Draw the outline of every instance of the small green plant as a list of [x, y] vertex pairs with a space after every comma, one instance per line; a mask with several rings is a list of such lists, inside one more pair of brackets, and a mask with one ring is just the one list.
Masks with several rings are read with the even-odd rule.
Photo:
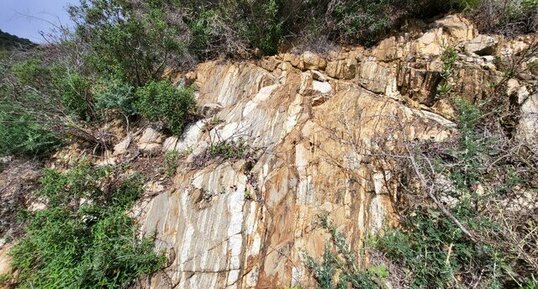
[[166, 152], [164, 159], [164, 168], [165, 174], [169, 177], [173, 176], [176, 172], [178, 166], [178, 162], [180, 157], [180, 153], [174, 150], [173, 150]]
[[[493, 247], [485, 244], [477, 244], [467, 238], [458, 227], [438, 211], [425, 211], [415, 210], [405, 220], [401, 229], [389, 230], [374, 242], [374, 247], [386, 254], [387, 258], [407, 271], [411, 277], [410, 284], [411, 288], [444, 288], [462, 286], [455, 276], [465, 279], [477, 274], [482, 276], [481, 284], [492, 286], [499, 283], [503, 277], [507, 277], [507, 264], [503, 261], [502, 254]], [[483, 230], [492, 229], [492, 225], [472, 212], [472, 208], [462, 205], [452, 211], [458, 218], [473, 227], [482, 227]]]
[[244, 199], [246, 200], [250, 200], [252, 199], [252, 195], [250, 191], [251, 190], [245, 189], [244, 194]]
[[69, 113], [78, 117], [83, 120], [89, 120], [94, 117], [94, 101], [90, 90], [91, 86], [91, 82], [78, 72], [70, 72], [65, 69], [57, 69], [55, 77], [55, 81], [62, 99], [63, 104]]
[[155, 253], [153, 249], [153, 237], [138, 238], [136, 222], [124, 212], [136, 201], [142, 189], [141, 177], [134, 175], [120, 179], [120, 173], [110, 168], [96, 168], [83, 163], [65, 173], [52, 170], [45, 171], [42, 181], [42, 187], [36, 194], [46, 199], [48, 203], [47, 208], [30, 214], [26, 234], [11, 250], [13, 268], [18, 271], [17, 282], [19, 288], [124, 288], [141, 275], [150, 274], [163, 266], [165, 260], [163, 255]]
[[452, 87], [448, 82], [444, 81], [443, 81], [438, 85], [437, 89], [437, 93], [440, 95], [445, 95], [449, 94], [452, 89]]
[[12, 280], [13, 276], [10, 274], [6, 273], [4, 274], [0, 274], [0, 286], [6, 286], [7, 288], [8, 283]]
[[448, 47], [446, 47], [441, 55], [441, 60], [443, 63], [441, 74], [442, 79], [437, 88], [437, 93], [440, 95], [447, 95], [452, 89], [452, 87], [448, 80], [453, 73], [454, 65], [458, 58], [457, 52], [455, 48], [451, 46]]
[[377, 289], [384, 288], [382, 281], [389, 277], [389, 273], [387, 269], [384, 265], [373, 266], [366, 270], [361, 270], [355, 254], [345, 238], [330, 221], [327, 216], [320, 216], [320, 225], [324, 228], [331, 234], [331, 243], [326, 244], [324, 252], [321, 261], [319, 262], [309, 255], [303, 254], [305, 260], [305, 264], [311, 271], [317, 283], [319, 289], [347, 288], [368, 289]]
[[452, 74], [455, 62], [456, 62], [458, 58], [458, 54], [456, 49], [451, 46], [447, 46], [449, 47], [446, 47], [441, 55], [441, 61], [443, 62], [442, 75], [445, 78]]
[[140, 114], [150, 120], [160, 120], [164, 122], [168, 129], [170, 129], [174, 134], [179, 135], [182, 133], [183, 129], [187, 122], [188, 117], [195, 105], [194, 93], [191, 88], [182, 87], [176, 88], [168, 81], [164, 80], [162, 81], [152, 81], [137, 90], [136, 93], [137, 100], [136, 107]]
[[51, 151], [60, 143], [55, 133], [46, 128], [43, 124], [38, 121], [31, 111], [27, 111], [16, 103], [6, 100], [0, 100], [0, 154], [4, 155], [8, 154], [27, 155], [35, 156], [45, 154]]
[[252, 151], [249, 145], [244, 141], [240, 140], [236, 141], [231, 140], [229, 141], [222, 141], [211, 144], [207, 151], [210, 158], [214, 158], [219, 157], [223, 159], [223, 160], [227, 160], [232, 159], [232, 160], [243, 159], [247, 157]]

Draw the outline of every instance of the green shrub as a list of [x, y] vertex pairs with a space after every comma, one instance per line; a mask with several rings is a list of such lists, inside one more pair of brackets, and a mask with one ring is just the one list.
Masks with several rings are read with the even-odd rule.
[[180, 153], [174, 150], [173, 150], [166, 152], [164, 159], [164, 171], [166, 175], [166, 176], [171, 177], [175, 174], [178, 167], [178, 162], [180, 157]]
[[7, 288], [9, 287], [7, 286], [12, 278], [13, 278], [11, 274], [5, 273], [4, 274], [0, 274], [0, 286], [4, 286]]
[[137, 114], [137, 111], [135, 107], [135, 91], [134, 87], [118, 78], [111, 77], [102, 79], [94, 88], [94, 96], [96, 109], [102, 111], [106, 109], [116, 109], [126, 116], [131, 116]]
[[222, 141], [211, 144], [207, 151], [208, 157], [213, 158], [219, 157], [224, 160], [233, 159], [231, 160], [244, 159], [252, 153], [252, 148], [244, 141], [240, 140], [238, 141]]
[[250, 1], [239, 1], [239, 5], [244, 13], [243, 22], [238, 20], [237, 21], [236, 25], [249, 44], [250, 43], [253, 47], [260, 48], [262, 52], [267, 55], [276, 54], [278, 49], [279, 44], [283, 38], [285, 32], [283, 27], [285, 20], [281, 12], [282, 8], [282, 1], [276, 0]]
[[172, 85], [169, 81], [164, 80], [162, 81], [151, 81], [136, 91], [137, 102], [136, 106], [141, 115], [150, 120], [156, 121], [157, 120], [163, 121], [167, 128], [177, 135], [181, 134], [184, 127], [187, 122], [188, 117], [195, 105], [194, 94], [192, 88], [181, 87], [177, 88]]
[[326, 216], [321, 216], [320, 219], [321, 226], [331, 234], [331, 243], [326, 244], [324, 252], [321, 261], [319, 262], [309, 255], [303, 254], [305, 260], [305, 264], [311, 271], [319, 289], [347, 288], [368, 289], [375, 289], [384, 288], [380, 285], [389, 275], [387, 268], [383, 265], [372, 266], [365, 270], [361, 270], [356, 256], [352, 248], [346, 241], [344, 235], [339, 232], [331, 223]]
[[538, 27], [538, 1], [534, 0], [481, 0], [475, 9], [471, 9], [468, 13], [473, 19], [477, 27], [481, 32], [490, 33], [499, 33], [508, 36], [513, 36], [518, 34], [535, 32]]
[[64, 106], [70, 114], [72, 114], [84, 120], [89, 120], [94, 117], [93, 99], [90, 91], [91, 85], [91, 81], [79, 73], [74, 71], [72, 72], [66, 69], [62, 69], [58, 68], [55, 74], [55, 82]]
[[[528, 173], [529, 166], [534, 167], [527, 161], [521, 161], [522, 157], [535, 160], [532, 153], [507, 152], [515, 145], [502, 139], [502, 132], [492, 131], [492, 121], [497, 122], [498, 118], [485, 113], [476, 105], [464, 99], [456, 99], [459, 133], [456, 139], [447, 142], [440, 146], [419, 147], [415, 154], [415, 166], [406, 170], [413, 170], [418, 167], [431, 184], [438, 199], [446, 196], [451, 198], [445, 208], [453, 218], [428, 199], [421, 199], [422, 191], [412, 195], [413, 203], [406, 206], [406, 215], [401, 216], [401, 228], [389, 229], [382, 237], [374, 238], [373, 247], [382, 252], [394, 264], [403, 269], [411, 288], [518, 288], [527, 283], [531, 286], [535, 267], [533, 260], [525, 256], [529, 252], [536, 252], [536, 225], [534, 221], [526, 222], [533, 213], [532, 209], [509, 212], [502, 203], [511, 201], [510, 194], [517, 194], [519, 190], [535, 191], [531, 181], [536, 175], [536, 171]], [[445, 186], [437, 183], [442, 175], [451, 183]], [[458, 220], [472, 236], [465, 233], [452, 219]], [[477, 185], [483, 186], [483, 191], [479, 192]], [[416, 176], [402, 178], [402, 180], [412, 179]], [[405, 180], [401, 185], [406, 186]]]
[[9, 154], [24, 155], [29, 155], [33, 156], [48, 153], [58, 145], [59, 141], [56, 135], [41, 123], [39, 121], [32, 112], [27, 110], [13, 102], [8, 100], [0, 100], [0, 154], [5, 155]]
[[[412, 288], [456, 288], [468, 282], [475, 276], [482, 276], [480, 283], [482, 288], [499, 288], [509, 275], [509, 268], [504, 259], [502, 252], [490, 245], [476, 243], [468, 239], [456, 225], [437, 210], [414, 210], [405, 218], [401, 229], [390, 230], [374, 242], [375, 248], [385, 253], [389, 260], [405, 269], [411, 276], [410, 284]], [[495, 230], [494, 225], [477, 215], [472, 208], [462, 205], [452, 211], [455, 216], [469, 226], [483, 230]]]
[[123, 80], [134, 86], [141, 86], [150, 80], [160, 78], [165, 67], [173, 62], [175, 57], [182, 55], [184, 44], [181, 39], [182, 33], [175, 28], [180, 28], [167, 22], [171, 18], [164, 14], [165, 1], [144, 1], [137, 5], [131, 5], [128, 1], [114, 0], [89, 0], [83, 2], [78, 6], [71, 6], [68, 11], [77, 24], [77, 33], [81, 40], [88, 44], [91, 50], [87, 57], [87, 63], [96, 71], [103, 74], [121, 76]]
[[19, 273], [17, 279], [19, 288], [124, 288], [141, 275], [150, 274], [163, 266], [164, 257], [154, 252], [152, 238], [146, 237], [139, 239], [135, 221], [125, 214], [125, 210], [131, 207], [141, 191], [141, 178], [134, 176], [128, 177], [122, 181], [118, 181], [119, 173], [109, 168], [95, 168], [83, 163], [65, 173], [47, 170], [42, 179], [42, 187], [37, 194], [48, 201], [47, 208], [30, 215], [26, 235], [11, 249], [12, 265]]
[[11, 67], [11, 71], [13, 74], [22, 85], [28, 85], [40, 88], [50, 84], [50, 71], [42, 61], [34, 58], [30, 58], [16, 63]]

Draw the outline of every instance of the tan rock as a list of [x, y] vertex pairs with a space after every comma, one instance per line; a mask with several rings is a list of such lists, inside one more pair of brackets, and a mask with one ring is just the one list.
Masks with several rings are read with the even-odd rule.
[[142, 135], [138, 140], [139, 145], [140, 144], [149, 143], [162, 143], [164, 136], [151, 127], [147, 127], [144, 131]]
[[8, 244], [3, 244], [5, 245], [0, 246], [0, 276], [7, 274], [11, 274], [12, 273], [11, 260], [12, 259], [10, 255], [9, 254], [10, 248], [11, 250], [12, 245]]
[[197, 78], [197, 76], [196, 72], [192, 71], [191, 71], [187, 73], [186, 73], [184, 78], [185, 80], [185, 86], [189, 86], [195, 82]]
[[435, 30], [426, 32], [419, 38], [415, 44], [415, 52], [420, 55], [427, 56], [439, 56], [444, 51], [444, 47], [448, 42], [448, 38], [442, 33], [442, 29], [440, 28]]
[[436, 21], [436, 24], [442, 27], [446, 30], [451, 37], [455, 39], [456, 42], [460, 42], [470, 40], [474, 38], [476, 34], [475, 29], [472, 23], [467, 19], [461, 16], [462, 15], [450, 15]]
[[465, 50], [468, 54], [487, 55], [491, 55], [495, 53], [496, 46], [498, 42], [496, 38], [491, 36], [484, 35], [480, 35], [475, 38], [469, 42], [465, 43]]
[[163, 151], [168, 151], [175, 150], [176, 144], [177, 146], [178, 138], [173, 136], [171, 137], [166, 138], [163, 144]]
[[523, 140], [530, 145], [531, 149], [538, 153], [538, 93], [535, 93], [527, 98], [523, 103], [520, 109], [521, 112], [519, 125], [518, 128], [518, 136]]
[[356, 59], [353, 58], [351, 59], [332, 61], [327, 64], [326, 71], [327, 75], [334, 78], [346, 80], [353, 79], [356, 74], [358, 64]]
[[268, 57], [264, 57], [259, 63], [260, 67], [261, 67], [269, 71], [274, 71], [280, 63], [280, 62], [275, 56], [272, 56]]
[[284, 61], [289, 62], [292, 66], [297, 68], [301, 66], [302, 67], [304, 67], [304, 65], [300, 56], [294, 54], [288, 53], [286, 53], [282, 55], [283, 62]]
[[304, 52], [301, 56], [301, 58], [304, 63], [304, 67], [307, 69], [317, 69], [324, 70], [327, 64], [326, 60], [321, 57], [318, 55], [308, 51]]
[[113, 155], [120, 155], [126, 153], [131, 143], [131, 136], [127, 136], [126, 138], [119, 143], [114, 146], [114, 150]]
[[400, 54], [399, 56], [398, 42], [396, 41], [396, 37], [391, 37], [381, 41], [375, 48], [372, 52], [372, 56], [376, 57], [378, 60], [383, 61], [392, 61], [402, 56]]
[[374, 58], [369, 58], [362, 61], [359, 70], [358, 81], [362, 86], [371, 91], [377, 93], [385, 93], [389, 94], [397, 91], [396, 85], [397, 85], [396, 75], [395, 71], [396, 69], [395, 65], [379, 62]]

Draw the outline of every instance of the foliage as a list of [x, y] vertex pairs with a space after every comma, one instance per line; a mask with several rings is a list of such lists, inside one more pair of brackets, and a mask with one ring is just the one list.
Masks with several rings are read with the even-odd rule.
[[167, 128], [171, 130], [175, 135], [180, 135], [188, 119], [189, 114], [195, 105], [194, 94], [192, 88], [182, 87], [176, 88], [168, 81], [164, 80], [162, 81], [151, 81], [136, 91], [137, 102], [136, 106], [141, 115], [150, 120], [159, 120], [163, 121]]
[[48, 84], [50, 81], [50, 72], [42, 61], [34, 58], [29, 58], [16, 63], [10, 68], [14, 76], [17, 78], [21, 85], [32, 85], [41, 88]]
[[135, 221], [126, 215], [125, 210], [131, 206], [141, 192], [141, 179], [136, 176], [129, 176], [118, 182], [119, 173], [111, 168], [96, 168], [83, 163], [69, 171], [64, 173], [52, 170], [45, 171], [42, 180], [42, 187], [36, 194], [48, 201], [47, 208], [31, 214], [28, 221], [27, 233], [11, 250], [13, 268], [18, 270], [17, 285], [22, 288], [124, 288], [139, 276], [152, 273], [162, 267], [165, 257], [154, 252], [152, 238], [146, 237], [138, 239]]
[[346, 42], [350, 42], [359, 40], [367, 45], [371, 45], [383, 33], [392, 25], [391, 20], [388, 13], [390, 8], [387, 1], [338, 1], [334, 9], [331, 14], [334, 18], [336, 23], [332, 33], [336, 33]]
[[93, 87], [94, 89], [95, 106], [97, 110], [102, 111], [109, 109], [116, 109], [126, 116], [132, 116], [138, 113], [135, 107], [135, 89], [134, 87], [118, 78], [108, 77], [100, 80], [98, 84]]
[[483, 0], [476, 4], [476, 8], [468, 12], [474, 19], [478, 29], [484, 32], [493, 33], [500, 33], [508, 36], [512, 36], [523, 33], [530, 33], [535, 32], [538, 27], [538, 1], [534, 0]]
[[366, 270], [361, 270], [354, 252], [343, 235], [330, 222], [326, 216], [320, 216], [321, 226], [330, 232], [332, 244], [326, 244], [321, 262], [317, 262], [313, 257], [303, 254], [306, 266], [310, 269], [317, 283], [317, 289], [347, 288], [368, 289], [373, 289], [384, 288], [381, 281], [388, 277], [388, 271], [384, 265], [373, 266]]
[[229, 141], [222, 141], [211, 144], [207, 151], [210, 158], [214, 158], [219, 157], [225, 160], [231, 159], [234, 160], [246, 158], [252, 151], [251, 147], [245, 142], [240, 140], [236, 141], [231, 140]]
[[[431, 200], [421, 199], [421, 194], [414, 194], [412, 204], [408, 204], [405, 215], [401, 216], [401, 228], [390, 229], [382, 236], [373, 240], [374, 247], [384, 253], [389, 260], [403, 269], [410, 287], [415, 288], [467, 288], [473, 286], [481, 288], [510, 288], [524, 284], [532, 284], [532, 275], [536, 264], [536, 225], [532, 209], [523, 207], [515, 211], [506, 204], [512, 204], [514, 198], [521, 198], [521, 191], [536, 192], [531, 182], [537, 172], [528, 166], [536, 161], [536, 156], [525, 150], [514, 150], [515, 145], [503, 138], [504, 131], [496, 131], [498, 119], [493, 112], [486, 114], [476, 105], [462, 98], [455, 101], [458, 114], [458, 125], [459, 133], [456, 139], [439, 146], [430, 144], [414, 146], [415, 167], [428, 179], [425, 190], [434, 189], [438, 198], [444, 201], [450, 214], [474, 235], [469, 236]], [[411, 192], [417, 187], [407, 182], [415, 176], [404, 177], [401, 184]], [[412, 167], [405, 170], [412, 171]]]
[[118, 0], [83, 0], [79, 6], [71, 6], [68, 11], [77, 24], [77, 35], [90, 46], [91, 50], [87, 57], [88, 64], [99, 73], [115, 75], [120, 77], [125, 81], [134, 86], [140, 86], [153, 79], [159, 79], [166, 65], [171, 64], [175, 54], [181, 54], [183, 43], [176, 36], [181, 34], [176, 30], [176, 27], [167, 22], [167, 16], [164, 12], [164, 1], [149, 1], [139, 2], [140, 5], [134, 5], [128, 1]]
[[[196, 61], [215, 57], [220, 55], [246, 57], [274, 54], [287, 43], [298, 43], [315, 39], [322, 43], [373, 45], [408, 19], [415, 18], [428, 19], [450, 11], [461, 11], [478, 20], [478, 25], [485, 30], [529, 32], [536, 30], [537, 24], [536, 0], [451, 0], [445, 1], [423, 0], [337, 0], [331, 1], [261, 0], [257, 1], [241, 0], [224, 1], [158, 0], [136, 2], [121, 0], [88, 0], [70, 8], [70, 12], [77, 24], [78, 38], [92, 49], [87, 58], [93, 68], [99, 72], [119, 76], [135, 87], [143, 85], [148, 81], [159, 79], [166, 66], [180, 66], [189, 67]], [[499, 21], [483, 21], [489, 16], [493, 17]]]
[[93, 98], [90, 91], [91, 87], [91, 82], [81, 74], [75, 71], [70, 71], [67, 69], [57, 69], [55, 75], [55, 83], [62, 99], [62, 102], [67, 111], [83, 120], [89, 120], [94, 117], [94, 109]]
[[240, 5], [244, 14], [245, 19], [243, 23], [239, 22], [242, 34], [252, 46], [260, 49], [265, 54], [275, 54], [277, 50], [284, 33], [283, 24], [285, 23], [281, 13], [282, 7], [281, 1], [277, 0], [264, 0], [262, 1], [239, 1]]
[[5, 274], [0, 274], [0, 286], [4, 286], [8, 287], [6, 286], [10, 283], [9, 282], [12, 278], [11, 274], [3, 273]]
[[[482, 288], [498, 288], [510, 272], [508, 265], [504, 259], [502, 252], [490, 245], [484, 244], [478, 244], [468, 239], [454, 223], [436, 210], [414, 210], [406, 217], [402, 225], [402, 229], [390, 230], [375, 241], [375, 247], [385, 253], [389, 259], [407, 270], [412, 277], [410, 288], [456, 288], [462, 284], [470, 284], [476, 282], [480, 282]], [[461, 205], [451, 211], [461, 221], [470, 226], [484, 230], [495, 230], [494, 226], [485, 219], [475, 214], [471, 208], [465, 205]], [[472, 280], [477, 276], [483, 276], [478, 280]]]
[[166, 152], [164, 159], [164, 170], [167, 176], [169, 177], [173, 176], [176, 172], [178, 166], [178, 162], [180, 157], [180, 153], [174, 150], [173, 150]]
[[441, 75], [445, 78], [446, 78], [452, 74], [454, 65], [457, 59], [458, 59], [458, 55], [456, 50], [454, 47], [448, 46], [450, 47], [446, 47], [441, 55], [441, 61], [443, 62], [443, 66]]
[[33, 114], [25, 110], [17, 104], [5, 99], [0, 99], [0, 150], [2, 155], [14, 154], [19, 155], [40, 155], [49, 152], [59, 144], [59, 140], [56, 134], [44, 127]]

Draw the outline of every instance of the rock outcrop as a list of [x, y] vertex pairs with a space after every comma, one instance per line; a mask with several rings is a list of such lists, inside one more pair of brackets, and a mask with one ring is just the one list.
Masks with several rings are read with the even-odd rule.
[[[158, 248], [168, 251], [170, 263], [165, 271], [156, 275], [147, 285], [152, 288], [283, 288], [297, 284], [313, 284], [303, 263], [302, 252], [315, 256], [321, 256], [328, 234], [316, 222], [320, 213], [327, 214], [355, 247], [359, 248], [364, 237], [397, 222], [393, 207], [398, 198], [390, 187], [391, 173], [385, 167], [367, 157], [379, 138], [392, 138], [444, 140], [454, 133], [454, 110], [449, 99], [444, 99], [437, 92], [443, 66], [440, 56], [446, 47], [451, 46], [460, 51], [451, 80], [452, 91], [475, 102], [488, 96], [488, 83], [500, 81], [502, 74], [487, 56], [514, 43], [479, 35], [468, 21], [458, 16], [450, 16], [433, 23], [433, 28], [414, 39], [409, 35], [388, 38], [372, 49], [350, 48], [324, 56], [306, 52], [302, 55], [284, 54], [265, 58], [256, 63], [207, 62], [195, 69], [198, 104], [203, 107], [219, 107], [210, 118], [194, 123], [182, 137], [165, 140], [164, 150], [176, 150], [189, 156], [178, 169], [171, 188], [166, 188], [151, 200], [140, 205], [140, 219], [145, 232], [157, 232]], [[244, 140], [258, 152], [255, 159], [236, 161], [216, 161], [200, 167], [188, 162], [217, 141]], [[522, 108], [527, 115], [534, 105], [530, 97]], [[518, 41], [528, 43], [533, 38], [524, 38]], [[529, 128], [533, 125], [523, 121], [521, 125]], [[211, 119], [219, 119], [216, 125]]]
[[[157, 249], [166, 251], [169, 262], [166, 268], [141, 285], [148, 288], [284, 288], [299, 284], [309, 287], [314, 284], [304, 264], [303, 253], [317, 257], [322, 254], [329, 235], [318, 223], [318, 215], [326, 214], [354, 247], [360, 248], [365, 237], [398, 223], [394, 208], [398, 198], [390, 166], [370, 156], [378, 147], [379, 141], [392, 142], [417, 139], [443, 141], [456, 132], [452, 100], [438, 93], [441, 81], [449, 81], [453, 93], [475, 102], [486, 98], [491, 90], [490, 84], [500, 82], [504, 73], [497, 70], [492, 54], [503, 61], [521, 52], [522, 45], [530, 46], [537, 37], [527, 36], [511, 41], [479, 35], [470, 22], [456, 14], [436, 21], [429, 30], [390, 37], [371, 49], [359, 47], [342, 49], [324, 56], [308, 52], [298, 55], [287, 53], [265, 58], [259, 61], [232, 62], [214, 61], [201, 64], [193, 71], [176, 78], [178, 83], [194, 83], [197, 88], [197, 103], [204, 118], [190, 125], [181, 137], [166, 137], [156, 129], [150, 127], [124, 135], [100, 163], [119, 163], [142, 154], [153, 155], [175, 150], [183, 157], [170, 184], [163, 184], [159, 180], [147, 186], [150, 194], [139, 203], [133, 212], [145, 233], [156, 233]], [[249, 157], [228, 161], [220, 159], [196, 162], [208, 147], [223, 141], [245, 142], [253, 152]], [[530, 141], [536, 137], [537, 117], [536, 93], [520, 101], [523, 116], [521, 120], [522, 138]], [[449, 79], [443, 78], [442, 52], [449, 46], [457, 49], [459, 55]], [[512, 83], [512, 94], [518, 95], [521, 85]], [[536, 74], [526, 77], [536, 84]]]

